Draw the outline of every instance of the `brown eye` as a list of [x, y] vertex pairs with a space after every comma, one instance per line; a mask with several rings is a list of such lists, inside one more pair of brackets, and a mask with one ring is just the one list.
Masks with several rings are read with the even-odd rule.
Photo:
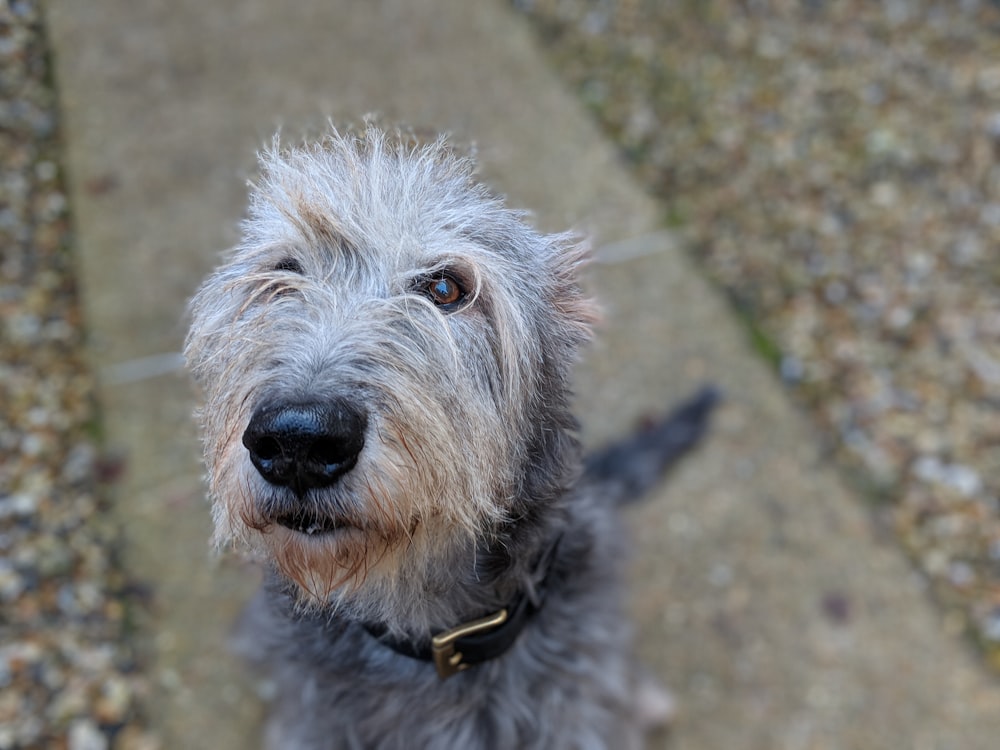
[[300, 275], [304, 273], [301, 265], [295, 258], [285, 258], [275, 265], [273, 270], [283, 272], [287, 272]]
[[431, 278], [426, 282], [425, 291], [427, 295], [433, 303], [444, 310], [449, 311], [458, 307], [465, 297], [465, 292], [456, 280], [449, 275], [442, 275]]

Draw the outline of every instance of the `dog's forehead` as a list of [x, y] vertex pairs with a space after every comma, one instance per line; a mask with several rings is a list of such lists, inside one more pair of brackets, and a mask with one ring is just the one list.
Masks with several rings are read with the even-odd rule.
[[501, 200], [475, 180], [464, 162], [420, 155], [394, 153], [377, 158], [369, 154], [363, 157], [324, 152], [296, 152], [266, 164], [266, 178], [256, 184], [251, 198], [251, 221], [248, 225], [258, 234], [247, 243], [273, 248], [275, 253], [294, 251], [319, 260], [349, 257], [384, 270], [398, 266], [431, 265], [459, 255], [485, 263], [533, 265], [539, 261], [540, 237], [523, 220], [522, 215], [505, 207]]

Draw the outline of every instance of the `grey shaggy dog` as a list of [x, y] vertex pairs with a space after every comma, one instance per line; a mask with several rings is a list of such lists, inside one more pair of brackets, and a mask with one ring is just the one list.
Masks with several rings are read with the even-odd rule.
[[[217, 543], [238, 545], [266, 564], [268, 580], [243, 619], [242, 650], [266, 668], [277, 690], [266, 728], [266, 745], [287, 750], [311, 748], [632, 748], [641, 746], [644, 731], [667, 713], [664, 694], [638, 678], [629, 657], [629, 629], [621, 609], [619, 504], [642, 493], [700, 436], [715, 396], [710, 390], [649, 429], [582, 462], [568, 401], [571, 367], [596, 318], [577, 282], [586, 249], [571, 235], [540, 235], [475, 179], [472, 161], [456, 155], [442, 139], [428, 146], [370, 127], [359, 133], [333, 132], [319, 142], [283, 149], [277, 141], [263, 154], [240, 244], [195, 295], [185, 355], [205, 401], [200, 411]], [[460, 637], [453, 629], [471, 624], [475, 633]]]

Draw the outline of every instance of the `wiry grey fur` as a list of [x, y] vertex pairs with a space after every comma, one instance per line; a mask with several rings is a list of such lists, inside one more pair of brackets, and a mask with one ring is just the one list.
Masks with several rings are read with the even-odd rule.
[[[615, 482], [600, 460], [589, 484], [580, 484], [581, 462], [568, 405], [568, 379], [579, 346], [588, 338], [594, 315], [576, 280], [585, 252], [570, 235], [542, 236], [474, 179], [472, 165], [440, 142], [424, 147], [370, 128], [360, 134], [332, 133], [321, 142], [284, 150], [276, 143], [265, 153], [240, 244], [194, 298], [186, 356], [205, 399], [200, 412], [218, 542], [240, 545], [269, 564], [271, 580], [248, 610], [243, 648], [269, 669], [278, 690], [266, 733], [272, 748], [632, 748], [641, 745], [643, 705], [628, 659], [629, 630], [620, 610], [618, 500], [628, 483]], [[364, 444], [355, 466], [332, 485], [297, 495], [262, 478], [240, 440], [258, 410], [288, 399], [339, 403], [365, 415]], [[561, 534], [544, 605], [505, 655], [442, 681], [431, 664], [401, 655], [376, 640], [360, 623], [378, 623], [391, 638], [427, 643], [430, 635], [504, 607], [519, 590], [532, 596], [544, 572], [535, 570], [540, 553]], [[274, 521], [301, 502], [338, 526], [330, 533], [305, 534]], [[462, 281], [468, 296], [454, 310], [433, 304], [426, 281], [445, 273]]]

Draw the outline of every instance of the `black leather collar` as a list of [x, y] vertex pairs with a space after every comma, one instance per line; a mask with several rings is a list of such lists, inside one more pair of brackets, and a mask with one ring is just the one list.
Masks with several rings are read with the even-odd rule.
[[364, 628], [382, 644], [404, 656], [425, 661], [433, 661], [440, 678], [445, 679], [460, 671], [503, 655], [514, 643], [526, 625], [543, 605], [553, 563], [561, 536], [544, 550], [536, 567], [541, 576], [532, 596], [525, 591], [519, 591], [506, 607], [432, 636], [430, 644], [415, 644], [408, 640], [400, 640], [389, 637], [385, 626], [380, 623], [365, 623]]

